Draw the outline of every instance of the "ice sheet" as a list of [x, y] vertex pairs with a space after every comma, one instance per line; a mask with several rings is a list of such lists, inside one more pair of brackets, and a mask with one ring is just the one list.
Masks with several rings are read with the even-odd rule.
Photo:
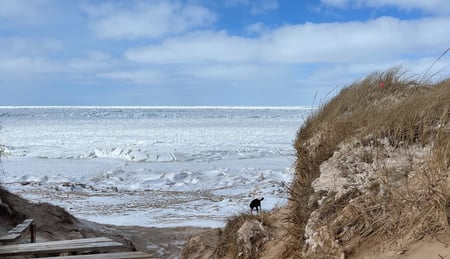
[[269, 210], [286, 202], [286, 187], [290, 182], [294, 157], [293, 142], [297, 130], [310, 110], [298, 108], [223, 108], [219, 109], [208, 107], [199, 108], [125, 107], [34, 107], [30, 108], [4, 107], [0, 109], [0, 143], [4, 144], [7, 156], [3, 158], [4, 175], [0, 180], [5, 187], [35, 202], [48, 202], [64, 207], [79, 217], [103, 223], [122, 225], [163, 226], [223, 226], [225, 218], [249, 210], [248, 203], [254, 198], [264, 197], [263, 210]]

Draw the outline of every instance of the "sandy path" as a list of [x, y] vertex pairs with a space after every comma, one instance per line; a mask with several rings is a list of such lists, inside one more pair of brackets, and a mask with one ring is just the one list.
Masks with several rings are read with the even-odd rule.
[[137, 250], [147, 252], [159, 258], [179, 258], [184, 244], [190, 237], [208, 229], [206, 228], [185, 227], [167, 228], [152, 228], [140, 227], [118, 226], [117, 228], [123, 235], [127, 239], [131, 241]]

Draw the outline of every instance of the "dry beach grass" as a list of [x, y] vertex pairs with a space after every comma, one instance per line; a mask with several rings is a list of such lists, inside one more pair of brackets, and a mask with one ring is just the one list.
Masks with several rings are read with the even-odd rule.
[[[420, 258], [428, 249], [413, 249], [415, 244], [428, 240], [426, 244], [418, 247], [439, 247], [428, 239], [439, 235], [449, 238], [450, 198], [449, 176], [450, 172], [450, 80], [432, 83], [411, 79], [398, 69], [392, 69], [385, 72], [374, 73], [347, 87], [308, 117], [298, 132], [295, 144], [297, 155], [294, 180], [289, 188], [289, 204], [285, 209], [264, 214], [264, 218], [254, 218], [247, 214], [238, 215], [229, 220], [227, 226], [216, 235], [217, 243], [209, 246], [211, 256], [218, 258], [395, 258]], [[247, 244], [238, 241], [238, 234], [245, 232], [247, 223], [255, 221], [270, 226], [270, 233], [277, 233], [269, 238], [264, 231], [251, 229], [246, 232], [250, 244], [258, 248], [253, 254], [243, 253]], [[199, 248], [202, 241], [198, 239], [194, 242], [188, 242], [188, 247]], [[185, 252], [182, 258], [194, 258], [205, 250], [190, 254]]]
[[[308, 119], [298, 133], [295, 145], [297, 152], [296, 177], [290, 189], [291, 205], [291, 220], [295, 230], [290, 231], [292, 243], [287, 246], [286, 254], [311, 257], [337, 256], [341, 253], [349, 253], [362, 242], [380, 243], [394, 245], [398, 249], [425, 236], [448, 228], [447, 210], [450, 193], [447, 177], [449, 173], [450, 155], [450, 80], [445, 80], [435, 84], [428, 84], [408, 79], [396, 68], [383, 73], [374, 73], [342, 90], [336, 97], [322, 107]], [[353, 188], [347, 185], [345, 195], [336, 198], [334, 193], [328, 191], [318, 196], [311, 184], [321, 175], [321, 166], [346, 144], [352, 145], [353, 150], [363, 147], [364, 152], [354, 157], [352, 163], [365, 163], [372, 167], [372, 179], [366, 179], [365, 188]], [[304, 241], [305, 229], [313, 211], [317, 212], [319, 220], [314, 224], [323, 224], [327, 226], [322, 235], [329, 236], [328, 240], [314, 249], [306, 246]], [[387, 164], [394, 153], [404, 152], [410, 161], [404, 166], [395, 166]], [[428, 150], [429, 154], [421, 161], [414, 161], [414, 148]], [[351, 168], [349, 161], [341, 171], [347, 174], [360, 174], [365, 171], [357, 168]]]

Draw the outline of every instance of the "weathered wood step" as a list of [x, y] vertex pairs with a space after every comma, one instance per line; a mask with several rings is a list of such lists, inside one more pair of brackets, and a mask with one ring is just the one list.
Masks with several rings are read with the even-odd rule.
[[107, 252], [114, 251], [119, 249], [123, 249], [126, 247], [121, 243], [117, 242], [108, 238], [100, 237], [98, 238], [90, 238], [69, 240], [57, 241], [44, 242], [36, 243], [20, 244], [8, 245], [0, 246], [0, 256], [34, 255], [44, 255], [60, 253], [73, 252]]
[[94, 259], [92, 258], [104, 259], [108, 258], [109, 259], [152, 259], [157, 258], [146, 253], [140, 252], [122, 252], [118, 253], [111, 253], [99, 254], [83, 255], [67, 256], [51, 257], [39, 258], [42, 259], [55, 259], [59, 258], [72, 259]]
[[20, 238], [28, 231], [30, 231], [31, 235], [31, 242], [34, 243], [36, 239], [36, 229], [35, 224], [33, 219], [27, 219], [23, 221], [23, 223], [16, 225], [13, 229], [9, 230], [6, 234], [0, 237], [0, 243], [9, 243], [17, 241]]

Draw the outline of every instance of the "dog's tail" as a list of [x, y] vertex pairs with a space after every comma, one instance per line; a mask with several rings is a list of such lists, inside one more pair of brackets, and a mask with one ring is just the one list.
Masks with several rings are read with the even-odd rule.
[[264, 198], [263, 196], [260, 200], [259, 198], [260, 201], [264, 200]]

